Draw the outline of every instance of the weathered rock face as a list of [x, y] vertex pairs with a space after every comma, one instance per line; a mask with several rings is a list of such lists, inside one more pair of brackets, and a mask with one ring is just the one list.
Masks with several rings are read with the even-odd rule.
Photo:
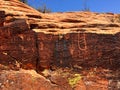
[[76, 12], [58, 13], [44, 14], [40, 13], [26, 5], [16, 0], [0, 0], [1, 4], [0, 5], [0, 39], [1, 37], [0, 46], [0, 63], [4, 65], [6, 65], [14, 69], [16, 68], [14, 67], [19, 67], [27, 69], [37, 69], [39, 72], [42, 68], [67, 67], [71, 67], [75, 68], [77, 66], [97, 67], [114, 68], [119, 68], [120, 66], [120, 56], [119, 58], [120, 50], [120, 26], [119, 15], [110, 13], [106, 14], [102, 14], [87, 12]]
[[15, 69], [13, 68], [18, 68], [22, 67], [20, 68], [31, 69], [36, 69], [37, 54], [36, 53], [36, 44], [34, 40], [35, 40], [34, 32], [30, 31], [26, 31], [26, 32], [16, 35], [18, 36], [9, 37], [9, 39], [2, 39], [0, 43], [0, 50], [1, 48], [0, 53], [1, 51], [0, 56], [1, 56], [0, 60], [1, 64], [5, 65], [6, 66], [10, 66], [10, 68]]
[[73, 67], [76, 63], [79, 66], [91, 66], [96, 67], [94, 66], [98, 67], [96, 66], [107, 68], [119, 67], [119, 55], [120, 53], [118, 49], [119, 45], [119, 34], [111, 35], [98, 34], [84, 33], [83, 34], [79, 33], [77, 34], [70, 34], [69, 37], [68, 42], [70, 43], [69, 46], [69, 50], [71, 53]]
[[105, 35], [105, 34], [80, 33], [71, 33], [61, 36], [47, 35], [40, 33], [42, 34], [38, 34], [39, 38], [39, 44], [40, 60], [40, 66], [44, 67], [45, 66], [49, 66], [51, 61], [51, 66], [57, 65], [57, 67], [75, 67], [77, 64], [77, 66], [92, 67], [101, 67], [115, 69], [115, 68], [119, 68], [120, 63], [119, 58], [120, 51], [119, 50], [119, 40], [120, 34], [118, 33], [114, 35], [109, 34]]
[[[0, 72], [0, 90], [21, 90], [19, 89], [26, 90], [32, 90], [30, 89], [35, 90], [72, 90], [69, 85], [67, 88], [67, 86], [63, 86], [61, 83], [60, 85], [59, 85], [58, 85], [54, 83], [53, 83], [49, 80], [42, 76], [38, 74], [34, 71], [33, 70], [29, 71], [25, 70], [22, 70], [18, 71], [6, 71]], [[61, 85], [62, 85], [62, 86], [59, 86]]]
[[[36, 90], [109, 90], [108, 87], [108, 81], [104, 80], [98, 80], [91, 81], [88, 79], [84, 80], [80, 79], [78, 83], [77, 82], [73, 89], [72, 87], [71, 87], [68, 82], [68, 78], [65, 78], [65, 76], [61, 76], [58, 74], [53, 73], [49, 78], [46, 78], [42, 76], [39, 74], [38, 74], [33, 70], [25, 70], [15, 71], [9, 70], [11, 71], [0, 71], [0, 90], [21, 90], [19, 89], [26, 90], [31, 90], [29, 89]], [[116, 88], [116, 90], [120, 89], [118, 88]]]
[[[29, 30], [28, 25], [25, 20], [16, 20], [14, 21], [6, 24], [2, 27], [0, 27], [0, 40], [1, 38], [0, 45], [0, 64], [4, 65], [9, 67], [9, 69], [17, 69], [21, 67], [21, 68], [30, 69], [36, 69], [37, 54], [36, 45], [36, 40], [35, 42], [36, 38], [35, 33], [36, 32]], [[2, 15], [5, 16], [5, 14]], [[5, 18], [2, 19], [5, 20]]]
[[[104, 14], [88, 12], [77, 12], [55, 13], [43, 14], [26, 5], [22, 3], [17, 0], [0, 0], [0, 90], [31, 90], [29, 89], [38, 90], [89, 90], [112, 90], [114, 89], [119, 90], [120, 86], [119, 83], [119, 79], [120, 57], [119, 58], [120, 52], [120, 15], [110, 13]], [[34, 72], [29, 69], [34, 69]], [[28, 69], [30, 70], [21, 70], [23, 69]], [[115, 71], [110, 69], [116, 69]], [[77, 77], [74, 76], [77, 75]]]

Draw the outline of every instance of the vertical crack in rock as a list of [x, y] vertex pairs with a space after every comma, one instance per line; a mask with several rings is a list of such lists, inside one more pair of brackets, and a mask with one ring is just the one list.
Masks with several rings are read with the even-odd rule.
[[0, 11], [0, 26], [1, 28], [4, 24], [5, 15], [5, 11]]
[[40, 60], [39, 55], [40, 55], [38, 43], [38, 37], [36, 32], [35, 34], [35, 41], [36, 49], [37, 53], [36, 51], [37, 55], [36, 64], [36, 72], [39, 72], [40, 65], [39, 67], [40, 63], [39, 65]]

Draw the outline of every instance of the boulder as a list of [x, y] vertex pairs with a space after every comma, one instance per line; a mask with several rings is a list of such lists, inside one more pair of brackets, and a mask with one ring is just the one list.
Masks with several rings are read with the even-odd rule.
[[26, 90], [32, 90], [30, 89], [35, 90], [70, 90], [68, 89], [61, 89], [61, 87], [55, 84], [54, 84], [49, 80], [42, 76], [38, 74], [33, 70], [22, 70], [18, 71], [4, 71], [0, 72], [0, 90], [21, 90], [19, 89]]

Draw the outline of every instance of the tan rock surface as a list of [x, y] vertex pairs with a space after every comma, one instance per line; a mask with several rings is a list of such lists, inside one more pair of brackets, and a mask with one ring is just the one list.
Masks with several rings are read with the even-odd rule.
[[[76, 31], [82, 32], [82, 30], [86, 32], [87, 33], [107, 34], [115, 34], [120, 31], [119, 30], [120, 23], [119, 16], [118, 14], [108, 13], [101, 13], [83, 12], [74, 12], [58, 13], [54, 13], [44, 14], [40, 13], [32, 8], [16, 0], [10, 0], [6, 1], [4, 0], [0, 0], [0, 10], [2, 10], [6, 12], [6, 18], [13, 19], [13, 18], [20, 19], [20, 18], [28, 20], [29, 24], [30, 24], [32, 29], [37, 32], [41, 32], [53, 34], [58, 34], [75, 33], [79, 33]], [[7, 19], [6, 21], [8, 21]]]

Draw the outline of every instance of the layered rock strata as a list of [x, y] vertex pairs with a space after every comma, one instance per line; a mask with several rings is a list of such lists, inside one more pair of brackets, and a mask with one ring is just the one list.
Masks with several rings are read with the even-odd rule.
[[114, 69], [115, 68], [119, 68], [120, 66], [120, 56], [119, 58], [120, 50], [120, 22], [119, 15], [110, 13], [103, 14], [87, 12], [76, 12], [56, 13], [44, 14], [40, 13], [28, 6], [16, 0], [0, 0], [0, 27], [0, 39], [1, 37], [0, 46], [0, 63], [13, 69], [20, 68], [30, 69], [34, 69], [39, 71], [46, 68], [48, 69], [53, 68], [60, 67], [64, 67], [77, 68], [81, 66], [84, 67], [101, 67]]

